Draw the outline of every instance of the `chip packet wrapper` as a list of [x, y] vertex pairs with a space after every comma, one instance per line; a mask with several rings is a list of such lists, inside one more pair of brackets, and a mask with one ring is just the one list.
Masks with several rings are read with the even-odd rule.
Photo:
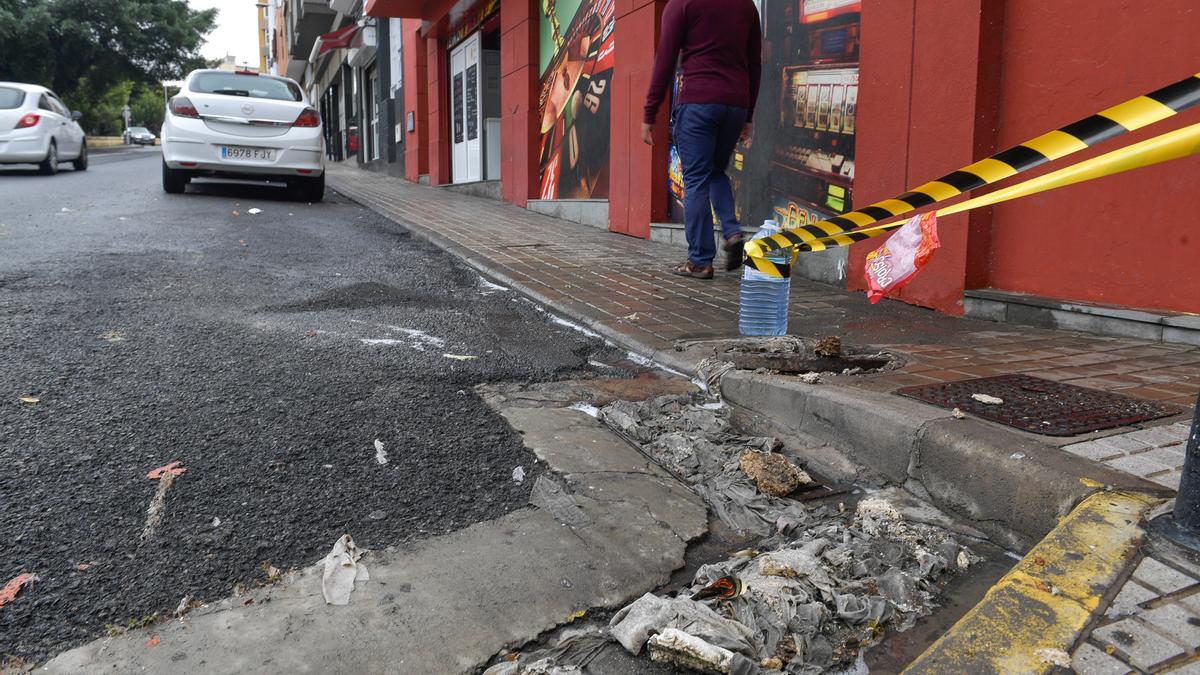
[[911, 218], [891, 235], [884, 244], [866, 256], [865, 276], [868, 284], [868, 299], [873, 305], [886, 295], [910, 282], [940, 246], [937, 231], [937, 220], [935, 212], [929, 212]]

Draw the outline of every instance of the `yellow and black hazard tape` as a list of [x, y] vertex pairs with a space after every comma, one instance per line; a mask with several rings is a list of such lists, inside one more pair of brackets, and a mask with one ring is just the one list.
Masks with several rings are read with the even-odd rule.
[[787, 247], [795, 247], [799, 250], [820, 250], [826, 247], [819, 242], [955, 197], [971, 190], [989, 185], [1022, 172], [1172, 116], [1200, 103], [1200, 72], [1178, 82], [1130, 100], [998, 153], [892, 198], [819, 222], [785, 230], [778, 234], [748, 242], [745, 248], [746, 264], [773, 276], [782, 276], [777, 265], [764, 257], [768, 252]]
[[[967, 200], [936, 210], [935, 214], [940, 217], [987, 206], [1078, 183], [1181, 158], [1200, 153], [1200, 124], [1195, 124], [1105, 154], [979, 197]], [[796, 252], [816, 251], [847, 245], [885, 234], [903, 226], [908, 220], [899, 220], [808, 241], [795, 247]]]

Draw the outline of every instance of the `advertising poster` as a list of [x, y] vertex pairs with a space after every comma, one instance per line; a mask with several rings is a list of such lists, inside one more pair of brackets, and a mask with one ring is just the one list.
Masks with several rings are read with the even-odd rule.
[[611, 80], [614, 64], [614, 0], [541, 0], [543, 14], [540, 24], [541, 89], [539, 97], [540, 134], [539, 167], [539, 195], [541, 199], [604, 199], [608, 198]]
[[[853, 210], [854, 157], [859, 75], [859, 33], [861, 0], [763, 0], [759, 4], [764, 33], [762, 81], [750, 140], [737, 146], [728, 169], [734, 186], [739, 220], [753, 227], [770, 217], [789, 229]], [[681, 222], [679, 169], [672, 167], [668, 181], [673, 216]]]

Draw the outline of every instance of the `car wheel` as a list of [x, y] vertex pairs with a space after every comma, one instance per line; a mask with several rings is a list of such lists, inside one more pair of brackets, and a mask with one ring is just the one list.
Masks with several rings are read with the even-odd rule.
[[88, 167], [88, 150], [86, 142], [85, 140], [81, 145], [80, 154], [73, 162], [73, 166], [76, 171], [86, 171]]
[[190, 178], [187, 174], [180, 170], [170, 168], [164, 161], [162, 165], [162, 184], [164, 191], [170, 194], [180, 194], [184, 192]]
[[53, 175], [57, 173], [58, 167], [58, 154], [56, 142], [52, 140], [48, 149], [46, 159], [39, 164], [39, 172], [43, 175]]
[[313, 203], [322, 202], [325, 190], [325, 181], [323, 173], [321, 176], [309, 178], [301, 178], [292, 183], [291, 186], [302, 201]]

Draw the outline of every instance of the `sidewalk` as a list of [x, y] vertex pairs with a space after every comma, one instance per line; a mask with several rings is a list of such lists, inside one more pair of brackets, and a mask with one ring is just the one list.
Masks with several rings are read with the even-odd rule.
[[[328, 169], [332, 188], [458, 254], [478, 268], [614, 339], [677, 367], [689, 367], [674, 341], [736, 336], [738, 274], [721, 274], [711, 282], [679, 278], [667, 270], [684, 256], [678, 248], [542, 216], [511, 205], [423, 186], [341, 165]], [[890, 300], [871, 307], [862, 294], [796, 279], [792, 280], [790, 333], [807, 337], [840, 336], [845, 343], [881, 347], [906, 359], [903, 368], [881, 374], [832, 377], [830, 383], [859, 388], [864, 399], [872, 399], [906, 386], [1017, 373], [1191, 407], [1200, 388], [1200, 348], [958, 319]], [[1025, 641], [1009, 646], [1037, 665], [1032, 671], [1049, 671], [1046, 655], [1062, 654], [1078, 672], [1196, 672], [1200, 666], [1200, 571], [1158, 552], [1152, 535], [1148, 546], [1137, 515], [1108, 514], [1126, 538], [1105, 557], [1096, 551], [1112, 538], [1082, 506], [1078, 517], [1065, 519], [1015, 569], [1014, 585], [1057, 574], [1062, 586], [1025, 583], [1025, 600], [1044, 609], [1021, 614]], [[1036, 437], [1052, 453], [1076, 462], [1081, 457], [1169, 488], [1177, 487], [1188, 426], [1176, 418], [1062, 439]], [[1049, 462], [1021, 445], [1004, 446], [1009, 435], [975, 458], [982, 464], [962, 469], [991, 478], [1004, 471], [1044, 490], [1047, 485], [1089, 484], [1070, 462], [1057, 464], [1067, 482], [1042, 484], [1032, 476]], [[981, 657], [971, 626], [955, 627], [972, 647], [958, 651], [957, 656]], [[1015, 462], [1034, 462], [1003, 467], [989, 459], [988, 451]], [[994, 622], [1005, 616], [981, 602], [983, 617]], [[1044, 592], [1076, 586], [1074, 599]], [[962, 434], [985, 429], [963, 423]], [[1004, 600], [998, 584], [988, 595]], [[896, 411], [915, 409], [898, 402]]]

